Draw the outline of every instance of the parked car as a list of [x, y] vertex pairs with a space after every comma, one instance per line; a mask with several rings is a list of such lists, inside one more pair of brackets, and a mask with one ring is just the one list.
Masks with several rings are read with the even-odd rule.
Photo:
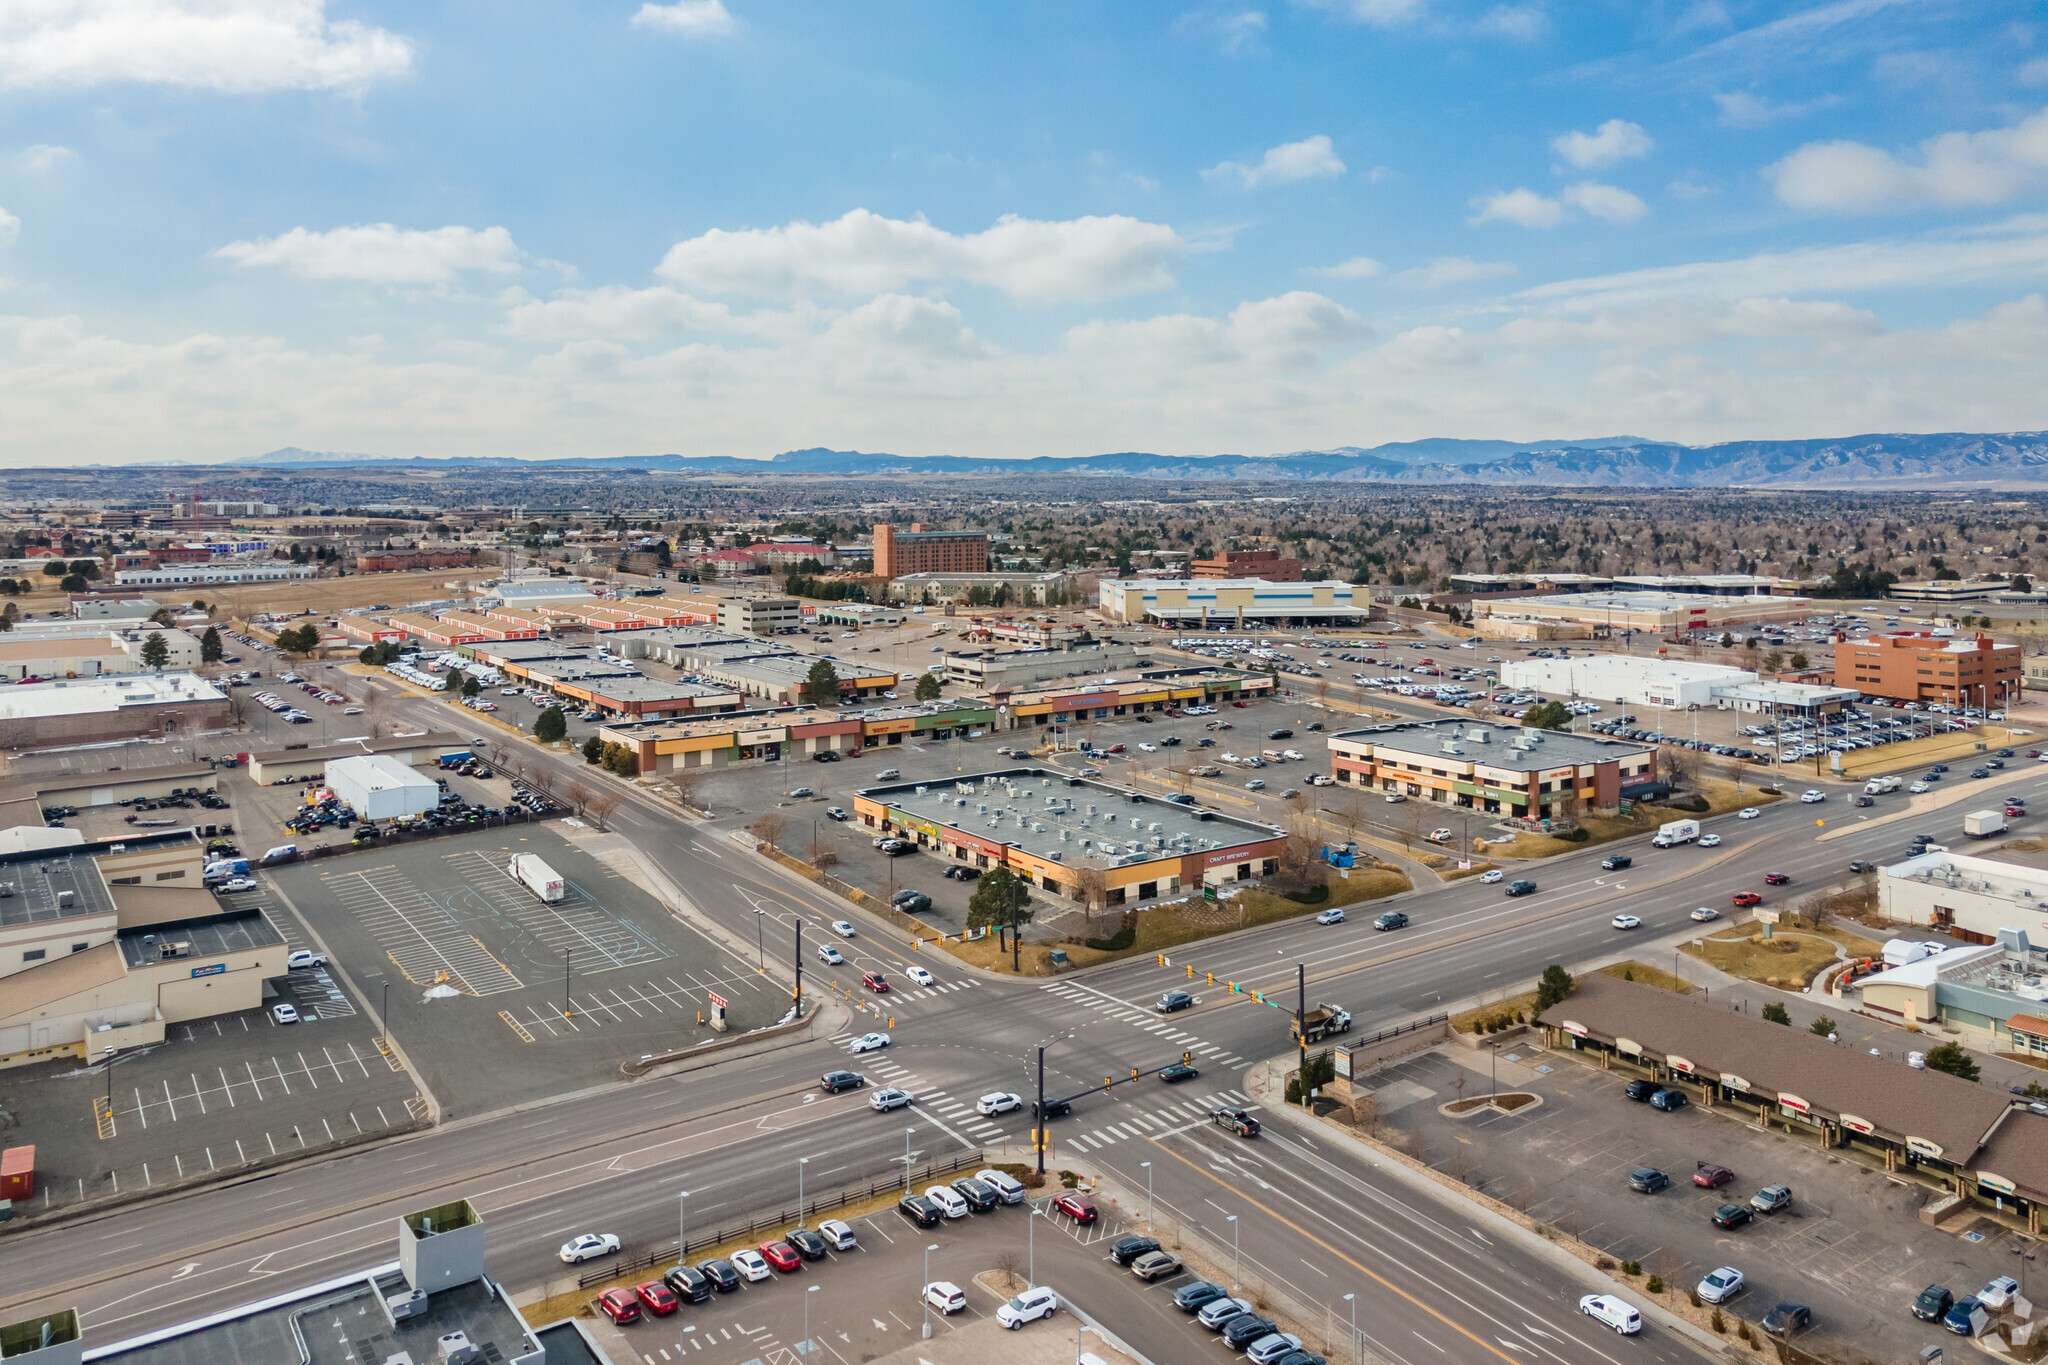
[[1759, 1212], [1773, 1214], [1790, 1207], [1793, 1201], [1793, 1196], [1788, 1186], [1781, 1184], [1773, 1184], [1759, 1191], [1750, 1202], [1752, 1208]]
[[1656, 1168], [1642, 1167], [1631, 1172], [1629, 1182], [1631, 1189], [1640, 1193], [1654, 1193], [1669, 1187], [1670, 1179], [1667, 1173]]
[[623, 1324], [636, 1321], [641, 1317], [640, 1301], [632, 1289], [621, 1286], [605, 1290], [598, 1297], [598, 1307], [614, 1324]]
[[1766, 1333], [1773, 1336], [1788, 1337], [1792, 1334], [1810, 1329], [1813, 1324], [1813, 1312], [1808, 1306], [1792, 1301], [1784, 1301], [1776, 1305], [1765, 1316], [1760, 1325]]
[[1687, 1103], [1686, 1095], [1674, 1089], [1665, 1088], [1656, 1090], [1651, 1096], [1649, 1102], [1653, 1108], [1673, 1112], [1684, 1107]]
[[1218, 1330], [1221, 1341], [1233, 1350], [1243, 1351], [1252, 1343], [1277, 1331], [1277, 1326], [1272, 1320], [1254, 1313], [1245, 1313], [1227, 1320]]
[[1748, 1205], [1725, 1203], [1716, 1208], [1710, 1218], [1714, 1225], [1725, 1230], [1732, 1230], [1753, 1222], [1754, 1212]]
[[1197, 1322], [1215, 1332], [1233, 1318], [1249, 1313], [1252, 1307], [1247, 1301], [1231, 1297], [1214, 1299], [1197, 1312]]
[[707, 1301], [714, 1291], [711, 1283], [701, 1270], [685, 1264], [680, 1263], [664, 1272], [663, 1282], [682, 1300], [694, 1303]]
[[1140, 1256], [1160, 1250], [1160, 1243], [1154, 1238], [1141, 1235], [1128, 1235], [1112, 1241], [1108, 1254], [1119, 1266], [1128, 1266]]
[[965, 1293], [956, 1285], [948, 1281], [938, 1281], [927, 1285], [924, 1292], [924, 1301], [945, 1316], [966, 1309]]
[[1731, 1182], [1734, 1178], [1734, 1172], [1727, 1167], [1712, 1163], [1701, 1162], [1696, 1165], [1692, 1183], [1697, 1187], [1707, 1189], [1715, 1189]]
[[700, 1262], [697, 1268], [720, 1294], [736, 1292], [741, 1282], [741, 1276], [735, 1267], [726, 1258], [716, 1258]]
[[1053, 1207], [1082, 1224], [1092, 1224], [1098, 1219], [1098, 1210], [1090, 1196], [1070, 1191], [1057, 1196], [1053, 1201]]
[[1922, 1290], [1912, 1303], [1911, 1310], [1914, 1317], [1922, 1321], [1940, 1322], [1955, 1302], [1954, 1296], [1946, 1286], [1932, 1283]]
[[1696, 1291], [1702, 1301], [1711, 1304], [1722, 1304], [1741, 1293], [1746, 1286], [1746, 1279], [1739, 1269], [1724, 1266], [1712, 1271], [1700, 1281]]
[[648, 1281], [635, 1286], [634, 1293], [643, 1309], [657, 1316], [664, 1316], [676, 1312], [680, 1303], [678, 1295], [662, 1281]]
[[904, 1195], [898, 1202], [898, 1211], [919, 1227], [931, 1227], [940, 1224], [943, 1216], [940, 1210], [928, 1200], [919, 1195]]
[[1150, 1282], [1179, 1271], [1183, 1267], [1180, 1258], [1171, 1252], [1155, 1251], [1136, 1257], [1129, 1265], [1134, 1277]]
[[1194, 1314], [1213, 1302], [1229, 1297], [1226, 1286], [1203, 1280], [1197, 1280], [1176, 1290], [1173, 1296], [1173, 1304], [1183, 1313]]

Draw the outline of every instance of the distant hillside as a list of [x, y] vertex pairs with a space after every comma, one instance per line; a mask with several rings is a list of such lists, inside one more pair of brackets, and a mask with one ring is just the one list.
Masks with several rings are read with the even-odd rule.
[[676, 455], [530, 461], [501, 458], [428, 459], [281, 449], [235, 463], [264, 468], [342, 468], [367, 464], [506, 469], [632, 470], [771, 475], [865, 476], [894, 474], [1043, 475], [1216, 481], [1239, 480], [1359, 481], [1440, 485], [1693, 488], [1748, 487], [1799, 488], [1989, 486], [2048, 487], [2048, 433], [1998, 434], [1878, 434], [1818, 440], [1729, 442], [1701, 448], [1623, 437], [1532, 443], [1443, 439], [1268, 455], [1163, 455], [1140, 452], [1019, 459], [949, 455], [911, 456], [815, 448], [785, 452], [764, 460]]

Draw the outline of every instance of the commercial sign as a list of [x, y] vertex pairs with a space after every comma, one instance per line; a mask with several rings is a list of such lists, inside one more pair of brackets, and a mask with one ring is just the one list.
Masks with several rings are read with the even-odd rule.
[[714, 991], [707, 991], [708, 997], [711, 1004], [720, 1011], [728, 1009], [728, 1000]]
[[1995, 1193], [2011, 1196], [2016, 1193], [2015, 1186], [2010, 1180], [1992, 1173], [1979, 1171], [1976, 1176], [1980, 1186]]
[[1779, 1103], [1784, 1109], [1804, 1116], [1810, 1112], [1810, 1104], [1802, 1098], [1790, 1093], [1781, 1092], [1778, 1097]]
[[192, 968], [189, 975], [194, 978], [223, 974], [226, 969], [226, 963], [216, 963], [205, 966]]
[[1938, 1159], [1944, 1156], [1944, 1149], [1938, 1144], [1919, 1137], [1909, 1136], [1905, 1140], [1905, 1145], [1910, 1152], [1923, 1157]]
[[1872, 1122], [1853, 1115], [1843, 1114], [1840, 1118], [1840, 1122], [1843, 1127], [1855, 1132], [1866, 1135], [1875, 1135], [1876, 1127]]
[[1577, 1036], [1583, 1037], [1588, 1035], [1589, 1031], [1587, 1027], [1577, 1022], [1567, 1020], [1562, 1022], [1561, 1027], [1567, 1032]]
[[1669, 1055], [1666, 1060], [1672, 1070], [1689, 1075], [1694, 1072], [1694, 1064], [1688, 1059], [1675, 1055]]
[[785, 731], [780, 728], [775, 729], [739, 732], [735, 736], [736, 743], [745, 746], [779, 742], [783, 738]]

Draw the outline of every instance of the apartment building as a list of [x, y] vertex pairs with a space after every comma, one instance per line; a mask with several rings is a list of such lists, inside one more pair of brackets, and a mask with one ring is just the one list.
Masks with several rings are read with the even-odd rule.
[[1936, 702], [1996, 707], [2019, 695], [2023, 682], [2022, 651], [2018, 645], [1997, 643], [1987, 635], [1951, 639], [1919, 631], [1874, 635], [1867, 641], [1844, 640], [1836, 645], [1834, 685], [1897, 701]]
[[907, 532], [898, 532], [891, 524], [885, 523], [873, 527], [873, 567], [876, 575], [887, 580], [914, 573], [983, 573], [989, 570], [989, 538], [986, 533], [936, 530], [922, 523], [913, 523]]

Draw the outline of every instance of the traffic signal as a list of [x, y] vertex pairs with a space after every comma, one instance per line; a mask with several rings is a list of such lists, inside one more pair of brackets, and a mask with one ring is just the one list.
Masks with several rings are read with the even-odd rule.
[[1192, 1051], [1184, 1051], [1181, 1059], [1183, 1063], [1192, 1063]]
[[1186, 969], [1187, 978], [1191, 980], [1195, 977], [1195, 973], [1192, 965], [1188, 965]]
[[1214, 977], [1213, 972], [1205, 972], [1206, 985], [1214, 986]]
[[1105, 1078], [1105, 1091], [1108, 1092], [1113, 1086], [1113, 1077], [1107, 1076]]
[[1158, 965], [1162, 966], [1162, 967], [1166, 965], [1166, 959], [1164, 953], [1159, 953], [1154, 956], [1156, 956]]
[[1139, 1068], [1133, 1067], [1131, 1070], [1131, 1079], [1134, 1081], [1139, 1077]]

